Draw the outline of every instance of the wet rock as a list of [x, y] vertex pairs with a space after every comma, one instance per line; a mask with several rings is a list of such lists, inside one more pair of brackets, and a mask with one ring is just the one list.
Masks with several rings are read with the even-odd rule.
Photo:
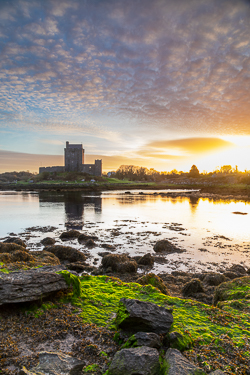
[[53, 292], [68, 288], [64, 278], [61, 274], [58, 274], [51, 272], [38, 271], [35, 269], [22, 272], [13, 272], [9, 274], [1, 274], [0, 281], [0, 304], [25, 302], [30, 301], [37, 300], [42, 298]]
[[64, 232], [60, 235], [60, 239], [64, 241], [69, 240], [76, 238], [80, 238], [78, 237], [82, 234], [79, 231], [75, 230], [71, 230]]
[[150, 333], [146, 332], [137, 332], [137, 333], [130, 337], [126, 342], [124, 346], [125, 347], [134, 347], [145, 346], [155, 348], [159, 348], [161, 347], [161, 343], [160, 336], [155, 333], [151, 332]]
[[60, 260], [61, 261], [68, 261], [73, 263], [78, 262], [83, 262], [86, 260], [86, 256], [83, 253], [76, 249], [72, 247], [66, 246], [57, 245], [53, 245], [53, 246], [44, 247], [46, 248], [44, 250], [52, 253], [56, 255]]
[[182, 289], [182, 293], [184, 297], [189, 297], [193, 296], [198, 293], [204, 293], [205, 291], [203, 286], [200, 280], [198, 279], [192, 279], [192, 280], [184, 285]]
[[231, 271], [227, 271], [222, 274], [227, 278], [232, 279], [234, 279], [240, 277], [239, 274], [236, 273]]
[[238, 264], [236, 264], [232, 265], [229, 269], [228, 267], [227, 271], [235, 272], [237, 274], [244, 275], [246, 274], [246, 270], [242, 265]]
[[0, 241], [0, 253], [10, 253], [17, 250], [24, 251], [28, 251], [28, 249], [25, 249], [27, 248], [20, 245], [13, 243], [1, 243]]
[[40, 375], [44, 374], [55, 375], [81, 375], [83, 367], [85, 366], [85, 362], [79, 360], [68, 355], [62, 353], [44, 352], [40, 352], [39, 355], [39, 365], [29, 371], [24, 368], [19, 372], [19, 375]]
[[111, 254], [104, 256], [102, 259], [102, 263], [103, 267], [107, 270], [110, 266], [112, 272], [126, 273], [127, 272], [136, 272], [138, 267], [137, 263], [133, 260], [132, 260], [125, 255], [123, 254]]
[[81, 243], [85, 242], [90, 239], [95, 240], [93, 241], [98, 240], [98, 237], [93, 235], [94, 236], [84, 234], [80, 234], [80, 236], [78, 238], [78, 242]]
[[185, 251], [177, 247], [168, 240], [159, 240], [161, 241], [157, 241], [153, 248], [156, 253], [162, 253], [160, 252], [170, 253], [183, 252]]
[[85, 270], [86, 266], [86, 264], [78, 263], [71, 263], [67, 265], [67, 269], [76, 271], [77, 272], [81, 272]]
[[50, 237], [45, 237], [45, 238], [41, 240], [41, 243], [45, 246], [52, 245], [56, 244], [54, 243], [56, 242], [54, 238]]
[[208, 285], [213, 286], [217, 286], [223, 282], [227, 281], [225, 275], [218, 273], [208, 273], [210, 274], [206, 274], [203, 280], [203, 282], [207, 284]]
[[39, 250], [37, 251], [32, 251], [32, 255], [34, 256], [36, 260], [42, 263], [48, 264], [51, 265], [60, 265], [60, 261], [58, 257], [54, 254], [45, 250]]
[[89, 247], [87, 248], [92, 248], [96, 246], [96, 244], [93, 239], [88, 239], [85, 244], [85, 246]]
[[172, 311], [159, 306], [153, 303], [148, 302], [144, 302], [134, 299], [130, 299], [122, 298], [119, 303], [119, 307], [116, 318], [116, 323], [119, 328], [130, 331], [135, 331], [153, 332], [159, 334], [168, 332], [173, 322], [173, 318]]
[[170, 295], [170, 293], [166, 286], [161, 278], [153, 273], [149, 273], [149, 274], [143, 276], [137, 279], [136, 282], [142, 285], [147, 285], [149, 284], [159, 289], [163, 294]]
[[143, 375], [155, 375], [159, 374], [160, 367], [159, 362], [159, 354], [157, 350], [146, 346], [141, 347], [128, 349], [123, 349], [115, 354], [108, 371], [109, 375]]
[[154, 265], [154, 257], [149, 253], [146, 254], [140, 258], [139, 258], [137, 262], [139, 265], [152, 266]]
[[21, 239], [17, 237], [9, 237], [4, 241], [2, 242], [5, 243], [14, 243], [26, 248], [26, 246], [25, 242]]
[[115, 246], [109, 244], [103, 243], [105, 244], [101, 244], [101, 247], [111, 250], [115, 250]]
[[11, 253], [11, 262], [15, 262], [24, 261], [24, 262], [31, 261], [35, 261], [35, 260], [34, 256], [29, 253], [30, 252], [19, 250], [17, 250]]
[[205, 374], [202, 370], [197, 367], [189, 362], [188, 359], [183, 356], [180, 351], [176, 349], [172, 348], [168, 349], [165, 355], [165, 359], [167, 363], [168, 367], [168, 371], [167, 374], [170, 375], [199, 375]]

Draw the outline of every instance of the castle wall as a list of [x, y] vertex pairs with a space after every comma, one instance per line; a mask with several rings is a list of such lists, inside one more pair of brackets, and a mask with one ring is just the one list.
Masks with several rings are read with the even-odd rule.
[[51, 167], [39, 167], [39, 174], [43, 172], [57, 172], [61, 173], [65, 171], [65, 167], [63, 166], [53, 166]]

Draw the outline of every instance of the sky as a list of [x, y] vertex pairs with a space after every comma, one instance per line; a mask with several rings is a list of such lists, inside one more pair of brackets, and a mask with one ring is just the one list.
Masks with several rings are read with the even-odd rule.
[[188, 171], [194, 163], [201, 171], [212, 171], [224, 164], [237, 165], [240, 170], [250, 170], [250, 2], [245, 0], [30, 0], [0, 0], [0, 172], [18, 170], [38, 171], [39, 166], [63, 165], [63, 154], [66, 141], [83, 144], [88, 164], [101, 157], [104, 171], [115, 170], [122, 164], [131, 164], [163, 171], [179, 170]]

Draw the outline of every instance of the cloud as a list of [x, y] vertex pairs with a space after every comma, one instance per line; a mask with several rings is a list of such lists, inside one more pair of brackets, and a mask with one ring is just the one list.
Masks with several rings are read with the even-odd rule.
[[219, 138], [212, 138], [214, 137], [206, 138], [202, 138], [196, 137], [198, 138], [187, 138], [171, 140], [163, 140], [150, 142], [147, 146], [150, 150], [156, 150], [155, 153], [159, 150], [177, 150], [177, 152], [189, 154], [200, 154], [213, 152], [218, 151], [225, 148], [233, 147], [234, 145], [233, 143]]

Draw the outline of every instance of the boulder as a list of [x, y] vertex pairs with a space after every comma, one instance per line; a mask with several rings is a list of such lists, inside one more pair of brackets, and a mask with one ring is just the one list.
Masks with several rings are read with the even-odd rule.
[[94, 236], [84, 234], [80, 234], [80, 236], [78, 238], [78, 242], [80, 243], [85, 242], [90, 239], [94, 240], [98, 240], [98, 237], [93, 235]]
[[7, 274], [1, 274], [0, 279], [0, 305], [10, 303], [15, 303], [31, 301], [40, 299], [48, 295], [52, 292], [55, 292], [64, 289], [69, 288], [63, 276], [63, 275], [52, 272], [47, 272], [34, 269], [26, 271], [22, 272], [14, 272]]
[[154, 257], [149, 253], [146, 254], [140, 258], [139, 258], [137, 262], [139, 265], [152, 266], [154, 265]]
[[79, 231], [75, 230], [64, 231], [60, 236], [60, 239], [64, 241], [71, 240], [71, 239], [78, 238], [79, 237], [81, 233]]
[[62, 353], [52, 352], [39, 352], [39, 364], [34, 368], [27, 370], [24, 366], [18, 375], [40, 375], [44, 374], [55, 375], [79, 375], [83, 374], [82, 370], [85, 365], [85, 362], [79, 360], [68, 355]]
[[5, 243], [14, 243], [26, 248], [26, 246], [25, 242], [21, 239], [17, 237], [9, 237], [4, 241], [2, 242]]
[[138, 267], [136, 261], [132, 260], [125, 255], [123, 254], [108, 254], [102, 258], [102, 264], [105, 270], [106, 269], [111, 268], [111, 271], [115, 272], [124, 273], [128, 272], [133, 273], [131, 272], [136, 272]]
[[225, 282], [221, 284], [215, 288], [214, 296], [214, 300], [213, 302], [215, 306], [219, 301], [228, 301], [237, 300], [241, 299], [250, 300], [250, 276], [245, 276], [243, 277], [234, 279], [227, 282]]
[[130, 299], [122, 298], [119, 304], [119, 308], [116, 317], [115, 322], [119, 328], [130, 331], [134, 331], [153, 332], [158, 334], [167, 333], [169, 330], [173, 322], [173, 318], [172, 311], [159, 306], [153, 303], [140, 301], [136, 299]]
[[169, 375], [201, 375], [206, 373], [197, 367], [189, 362], [188, 359], [183, 356], [180, 351], [176, 349], [172, 348], [168, 349], [165, 355], [166, 364], [168, 369], [166, 373]]
[[206, 274], [203, 280], [204, 283], [210, 286], [217, 286], [223, 282], [227, 281], [225, 275], [218, 273], [209, 273], [207, 274]]
[[232, 265], [229, 269], [228, 267], [227, 271], [235, 272], [237, 274], [244, 275], [248, 272], [246, 270], [242, 265], [238, 264], [236, 264]]
[[123, 349], [117, 352], [114, 357], [112, 361], [108, 371], [108, 375], [158, 375], [160, 370], [159, 357], [158, 351], [154, 348], [150, 348], [146, 346], [141, 347], [128, 349]]
[[150, 333], [146, 332], [137, 332], [129, 338], [126, 342], [123, 347], [126, 348], [130, 347], [134, 347], [145, 346], [155, 348], [160, 348], [161, 346], [161, 341], [160, 336], [155, 333], [151, 332]]
[[62, 261], [68, 261], [73, 263], [78, 262], [83, 262], [86, 260], [86, 256], [83, 253], [76, 249], [72, 247], [68, 246], [55, 245], [53, 246], [44, 247], [46, 248], [43, 250], [50, 252], [54, 254]]
[[85, 246], [90, 247], [88, 248], [92, 248], [96, 246], [96, 244], [93, 239], [88, 239], [85, 244]]
[[42, 239], [41, 242], [44, 246], [52, 245], [56, 244], [54, 243], [56, 242], [54, 238], [50, 237], [46, 237]]
[[162, 279], [158, 276], [153, 273], [149, 273], [149, 274], [143, 276], [137, 279], [136, 282], [142, 285], [147, 285], [149, 284], [159, 289], [163, 294], [170, 295], [170, 293], [164, 283]]
[[198, 293], [203, 293], [205, 292], [201, 281], [198, 279], [192, 279], [192, 280], [184, 285], [182, 289], [182, 293], [184, 297], [188, 297], [193, 296]]
[[1, 243], [0, 241], [0, 253], [10, 253], [17, 250], [26, 251], [28, 252], [28, 248], [27, 250], [26, 247], [24, 247], [15, 243]]
[[160, 252], [170, 253], [182, 252], [186, 251], [177, 247], [168, 240], [159, 240], [161, 241], [157, 241], [153, 248], [156, 253], [162, 253]]

